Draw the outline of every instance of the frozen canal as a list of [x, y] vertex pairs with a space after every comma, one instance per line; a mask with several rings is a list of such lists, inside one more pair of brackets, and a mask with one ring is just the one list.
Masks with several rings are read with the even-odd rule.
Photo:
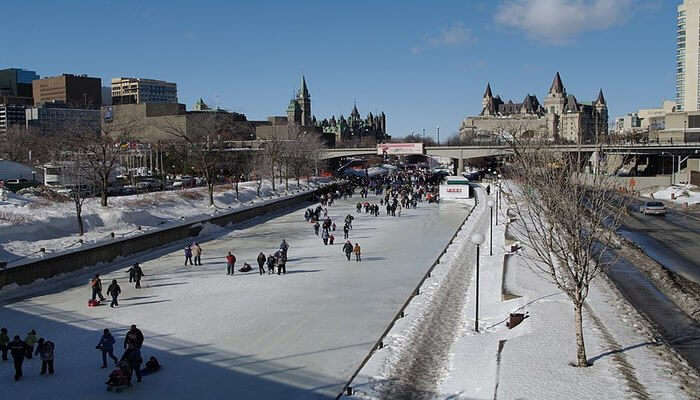
[[[445, 203], [438, 206], [424, 203], [398, 217], [358, 215], [349, 200], [329, 208], [329, 214], [338, 225], [335, 246], [324, 246], [303, 218], [303, 209], [219, 237], [203, 244], [203, 267], [182, 267], [182, 250], [143, 259], [144, 289], [136, 290], [129, 283], [123, 266], [104, 271], [103, 280], [105, 289], [111, 279], [118, 278], [123, 291], [119, 309], [85, 307], [89, 294], [86, 275], [67, 283], [62, 291], [3, 305], [0, 311], [0, 325], [23, 338], [31, 328], [56, 343], [56, 376], [39, 376], [40, 360], [25, 361], [25, 379], [13, 384], [11, 362], [0, 362], [0, 379], [4, 399], [90, 399], [126, 396], [132, 399], [192, 399], [199, 398], [280, 399], [334, 398], [465, 217], [469, 206]], [[103, 328], [111, 328], [117, 339], [119, 357], [125, 331], [134, 322], [145, 334], [143, 357], [157, 356], [164, 368], [120, 395], [106, 392], [104, 383], [110, 369], [100, 370], [100, 352], [95, 348]], [[287, 276], [259, 276], [255, 259], [259, 251], [274, 251], [284, 237], [290, 244]], [[356, 216], [350, 239], [362, 246], [363, 263], [347, 262], [342, 252], [342, 219], [348, 212]], [[237, 257], [237, 270], [245, 260], [255, 267], [252, 272], [226, 276], [224, 256], [231, 249]]]

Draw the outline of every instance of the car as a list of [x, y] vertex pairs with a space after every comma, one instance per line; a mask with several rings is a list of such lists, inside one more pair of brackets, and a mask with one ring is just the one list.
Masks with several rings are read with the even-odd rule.
[[666, 215], [666, 209], [665, 205], [661, 202], [657, 201], [646, 201], [640, 208], [640, 212], [645, 215]]

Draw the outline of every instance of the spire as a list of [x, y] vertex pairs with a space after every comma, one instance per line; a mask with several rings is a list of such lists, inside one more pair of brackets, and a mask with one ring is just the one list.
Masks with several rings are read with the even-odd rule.
[[303, 98], [308, 98], [309, 96], [309, 94], [307, 86], [304, 75], [302, 75], [302, 79], [301, 94]]
[[551, 94], [565, 94], [565, 91], [559, 72], [557, 72], [549, 92]]
[[490, 81], [487, 85], [486, 90], [483, 97], [485, 98], [492, 97], [492, 91], [490, 85]]
[[596, 103], [604, 105], [606, 105], [606, 102], [603, 94], [602, 89], [600, 89], [598, 97], [596, 101]]

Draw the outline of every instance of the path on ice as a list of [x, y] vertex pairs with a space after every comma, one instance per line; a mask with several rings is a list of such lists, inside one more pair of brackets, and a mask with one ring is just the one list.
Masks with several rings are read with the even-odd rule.
[[[132, 388], [128, 396], [134, 399], [190, 399], [205, 395], [211, 398], [234, 397], [238, 399], [282, 398], [289, 399], [334, 398], [461, 222], [468, 211], [468, 206], [453, 204], [430, 205], [422, 203], [417, 210], [405, 210], [401, 217], [358, 215], [353, 211], [355, 198], [330, 208], [330, 215], [338, 224], [348, 212], [356, 216], [351, 239], [363, 246], [363, 263], [347, 262], [341, 251], [342, 230], [338, 230], [335, 246], [323, 246], [299, 210], [258, 225], [241, 229], [203, 245], [203, 267], [183, 268], [180, 250], [142, 264], [145, 272], [144, 289], [137, 291], [128, 285], [124, 268], [103, 275], [104, 280], [119, 279], [124, 292], [117, 311], [104, 307], [89, 310], [85, 305], [88, 294], [87, 284], [10, 304], [0, 309], [0, 322], [14, 334], [23, 334], [32, 329], [54, 341], [57, 349], [57, 375], [51, 378], [39, 377], [37, 360], [27, 362], [24, 381], [3, 388], [9, 398], [111, 398], [103, 385], [107, 372], [99, 369], [99, 354], [94, 348], [104, 327], [114, 330], [120, 343], [129, 324], [136, 323], [145, 333], [144, 356], [156, 355], [164, 365], [164, 370]], [[245, 261], [253, 264], [258, 251], [274, 251], [283, 237], [291, 244], [287, 276], [260, 276], [255, 272], [226, 277], [224, 257], [232, 249], [238, 258], [237, 268]], [[11, 365], [0, 365], [0, 382], [11, 382]]]

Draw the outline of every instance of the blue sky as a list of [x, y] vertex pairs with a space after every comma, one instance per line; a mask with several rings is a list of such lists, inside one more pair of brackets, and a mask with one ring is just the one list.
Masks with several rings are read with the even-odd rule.
[[489, 80], [495, 93], [518, 102], [531, 92], [542, 101], [556, 72], [560, 70], [566, 89], [581, 101], [592, 101], [602, 87], [613, 117], [644, 107], [658, 107], [664, 98], [674, 99], [676, 0], [577, 0], [341, 1], [208, 1], [160, 0], [138, 1], [60, 1], [30, 0], [3, 4], [3, 41], [0, 45], [0, 67], [20, 67], [35, 70], [42, 76], [75, 73], [101, 77], [105, 87], [114, 76], [130, 76], [160, 79], [177, 82], [180, 101], [191, 107], [200, 96], [209, 103], [244, 113], [254, 120], [282, 114], [303, 73], [311, 91], [313, 112], [319, 119], [342, 113], [347, 116], [356, 100], [360, 113], [386, 111], [390, 133], [396, 137], [423, 130], [433, 134], [439, 124], [442, 139], [456, 132], [463, 117], [480, 113], [482, 92]]

